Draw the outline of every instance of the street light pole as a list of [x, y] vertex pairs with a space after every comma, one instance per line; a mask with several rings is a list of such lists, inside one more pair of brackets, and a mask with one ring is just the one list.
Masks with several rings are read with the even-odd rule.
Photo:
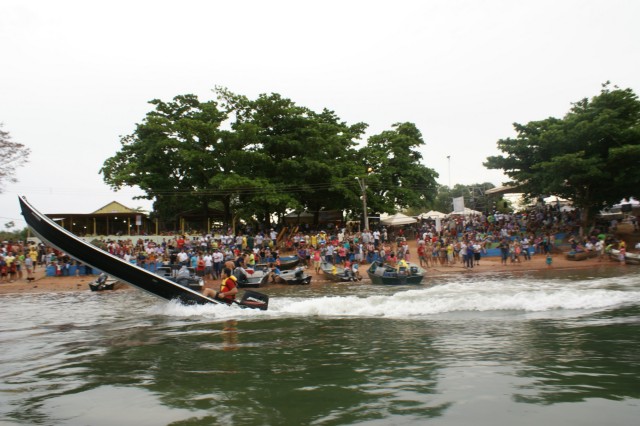
[[450, 191], [451, 189], [451, 176], [450, 159], [450, 155], [447, 156], [448, 164], [448, 184]]
[[367, 209], [366, 192], [366, 182], [364, 178], [356, 177], [360, 186], [362, 193], [363, 210], [364, 218], [364, 229], [367, 230], [369, 229], [369, 225]]

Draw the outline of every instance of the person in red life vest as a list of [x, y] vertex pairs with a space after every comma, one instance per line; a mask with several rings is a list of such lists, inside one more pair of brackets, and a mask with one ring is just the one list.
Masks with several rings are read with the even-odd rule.
[[205, 288], [203, 292], [203, 296], [211, 297], [215, 299], [220, 300], [228, 304], [232, 304], [235, 300], [235, 296], [238, 291], [236, 283], [236, 277], [232, 275], [231, 269], [225, 267], [222, 271], [221, 276], [222, 278], [219, 292], [209, 288]]

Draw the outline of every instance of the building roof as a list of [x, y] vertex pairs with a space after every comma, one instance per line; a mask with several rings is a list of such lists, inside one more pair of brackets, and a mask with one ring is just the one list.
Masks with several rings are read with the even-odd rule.
[[92, 214], [118, 213], [136, 213], [140, 214], [140, 212], [131, 209], [116, 201], [113, 201], [99, 209], [93, 212]]
[[129, 208], [118, 202], [113, 201], [95, 211], [91, 213], [47, 213], [46, 215], [49, 217], [75, 217], [86, 216], [111, 215], [115, 214], [128, 215], [141, 215], [145, 217], [149, 216], [146, 213], [137, 211]]

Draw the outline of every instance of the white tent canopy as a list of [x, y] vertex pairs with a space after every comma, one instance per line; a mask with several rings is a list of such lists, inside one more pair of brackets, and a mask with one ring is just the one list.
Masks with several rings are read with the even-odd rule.
[[567, 205], [572, 203], [570, 201], [554, 195], [550, 196], [543, 199], [545, 204], [550, 205], [550, 204], [555, 205]]
[[424, 213], [420, 214], [419, 217], [421, 219], [434, 219], [441, 218], [441, 219], [446, 217], [446, 214], [438, 211], [431, 210], [431, 211]]
[[640, 201], [639, 201], [633, 197], [630, 197], [628, 201], [626, 198], [625, 198], [620, 201], [620, 203], [613, 206], [615, 208], [619, 208], [624, 204], [629, 204], [633, 206], [634, 207], [636, 207], [640, 205]]
[[389, 226], [395, 226], [416, 223], [418, 220], [413, 217], [408, 216], [401, 213], [396, 213], [398, 214], [393, 215], [381, 220], [381, 224]]
[[448, 214], [448, 216], [457, 215], [469, 216], [476, 215], [482, 215], [482, 213], [478, 211], [465, 207], [463, 211], [454, 211]]

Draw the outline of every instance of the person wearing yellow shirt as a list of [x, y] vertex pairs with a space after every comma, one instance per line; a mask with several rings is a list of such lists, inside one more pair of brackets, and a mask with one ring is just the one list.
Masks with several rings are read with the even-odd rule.
[[10, 283], [15, 281], [16, 273], [16, 269], [15, 256], [10, 251], [5, 258], [6, 259], [4, 259], [6, 263], [9, 276], [9, 281]]
[[451, 266], [453, 265], [454, 261], [454, 247], [453, 243], [449, 243], [446, 248], [448, 265]]
[[409, 266], [405, 259], [400, 259], [397, 264], [397, 270], [399, 274], [406, 274], [408, 270], [408, 266]]
[[34, 248], [29, 252], [29, 256], [32, 260], [33, 269], [35, 270], [35, 269], [37, 265], [38, 253], [36, 249]]

